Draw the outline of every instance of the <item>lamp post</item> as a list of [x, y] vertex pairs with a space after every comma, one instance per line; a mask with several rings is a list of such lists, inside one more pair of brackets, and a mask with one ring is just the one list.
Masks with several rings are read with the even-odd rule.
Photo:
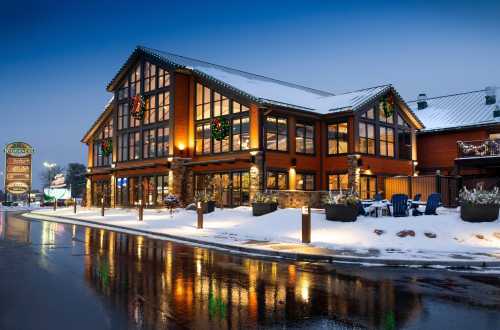
[[307, 243], [307, 244], [311, 242], [311, 209], [309, 205], [307, 206], [303, 206], [302, 209], [302, 243]]
[[203, 229], [203, 203], [200, 201], [198, 201], [197, 204], [197, 229]]

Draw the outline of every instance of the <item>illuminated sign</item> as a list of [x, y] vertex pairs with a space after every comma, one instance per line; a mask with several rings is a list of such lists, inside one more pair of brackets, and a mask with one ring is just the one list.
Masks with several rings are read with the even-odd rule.
[[34, 149], [29, 144], [22, 142], [12, 142], [14, 143], [7, 144], [4, 150], [6, 162], [5, 165], [5, 188], [8, 193], [15, 194], [24, 194], [29, 192], [31, 186], [32, 172], [32, 156]]

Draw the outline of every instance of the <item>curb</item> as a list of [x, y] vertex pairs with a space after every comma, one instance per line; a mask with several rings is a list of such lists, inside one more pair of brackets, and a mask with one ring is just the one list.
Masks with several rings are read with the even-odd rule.
[[[45, 221], [50, 221], [68, 224], [68, 223], [95, 228], [103, 228], [114, 231], [123, 232], [134, 235], [150, 235], [157, 239], [165, 239], [177, 241], [181, 243], [195, 245], [222, 250], [271, 258], [275, 258], [286, 259], [295, 261], [310, 262], [336, 263], [367, 264], [374, 266], [418, 267], [429, 267], [466, 268], [495, 268], [500, 267], [500, 261], [458, 260], [438, 260], [440, 259], [431, 260], [423, 259], [417, 260], [370, 258], [347, 256], [324, 255], [294, 252], [278, 251], [246, 247], [214, 242], [209, 242], [197, 239], [139, 229], [134, 229], [118, 225], [104, 224], [96, 221], [86, 220], [80, 220], [68, 217], [48, 215], [35, 212], [28, 212], [21, 215], [27, 218]], [[44, 219], [38, 217], [44, 217]]]

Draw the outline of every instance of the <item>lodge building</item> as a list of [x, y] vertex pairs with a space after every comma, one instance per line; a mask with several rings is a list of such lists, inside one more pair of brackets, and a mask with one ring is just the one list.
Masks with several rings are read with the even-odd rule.
[[417, 132], [424, 130], [424, 124], [416, 113], [423, 113], [405, 102], [392, 85], [385, 85], [339, 94], [314, 89], [202, 61], [144, 47], [137, 47], [106, 88], [113, 96], [102, 113], [82, 139], [88, 147], [88, 168], [85, 199], [88, 205], [100, 205], [103, 198], [105, 205], [126, 207], [136, 205], [140, 202], [152, 207], [160, 205], [167, 193], [175, 194], [186, 204], [192, 202], [196, 191], [204, 190], [214, 179], [223, 183], [225, 206], [248, 205], [253, 195], [260, 190], [302, 191], [347, 189], [351, 186], [358, 190], [361, 198], [372, 198], [377, 191], [383, 190], [385, 178], [400, 175], [410, 176], [416, 174], [417, 166], [426, 166], [424, 162], [417, 162]]

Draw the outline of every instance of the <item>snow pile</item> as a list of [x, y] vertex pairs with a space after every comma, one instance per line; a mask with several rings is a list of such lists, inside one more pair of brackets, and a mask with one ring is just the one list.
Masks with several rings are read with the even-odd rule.
[[[458, 209], [449, 209], [439, 208], [437, 216], [429, 215], [399, 218], [387, 217], [366, 217], [360, 216], [356, 222], [346, 223], [327, 221], [322, 210], [312, 210], [312, 241], [310, 246], [341, 250], [347, 250], [362, 253], [375, 249], [380, 251], [380, 257], [392, 258], [398, 254], [417, 255], [421, 257], [427, 253], [467, 254], [471, 255], [481, 254], [500, 255], [500, 221], [485, 223], [470, 223], [461, 221]], [[88, 220], [105, 224], [115, 225], [161, 233], [204, 240], [208, 242], [214, 242], [243, 245], [249, 240], [288, 244], [301, 242], [301, 209], [280, 209], [275, 212], [258, 217], [252, 217], [250, 207], [240, 207], [233, 209], [218, 209], [212, 213], [204, 215], [204, 230], [196, 230], [196, 211], [177, 210], [172, 218], [166, 210], [144, 210], [144, 221], [138, 222], [137, 210], [125, 209], [114, 209], [106, 210], [106, 216], [101, 218], [99, 209], [79, 210], [75, 216], [70, 208], [55, 211], [48, 209], [36, 211], [38, 214], [62, 216], [82, 220]]]
[[25, 205], [15, 206], [5, 206], [0, 203], [0, 212], [12, 212], [31, 211], [40, 209], [40, 207], [39, 203], [33, 204], [32, 204], [29, 206]]

